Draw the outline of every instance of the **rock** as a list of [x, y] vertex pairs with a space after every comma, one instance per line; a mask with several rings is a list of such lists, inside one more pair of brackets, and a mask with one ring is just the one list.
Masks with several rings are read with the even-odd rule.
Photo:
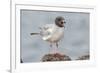
[[50, 61], [70, 61], [72, 59], [70, 57], [63, 54], [57, 53], [53, 54], [47, 54], [43, 56], [42, 60], [43, 62]]
[[84, 55], [82, 56], [75, 60], [89, 60], [90, 59], [90, 55]]

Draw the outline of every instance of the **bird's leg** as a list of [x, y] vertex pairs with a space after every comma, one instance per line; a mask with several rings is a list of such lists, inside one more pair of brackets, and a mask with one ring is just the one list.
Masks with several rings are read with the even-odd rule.
[[58, 43], [56, 43], [56, 46], [58, 50]]
[[52, 47], [52, 42], [50, 45], [51, 49]]
[[[52, 43], [50, 43], [50, 49], [54, 48], [53, 47]], [[51, 50], [50, 51], [51, 53]]]
[[56, 44], [55, 53], [59, 52], [57, 51], [58, 49], [58, 42], [56, 42]]

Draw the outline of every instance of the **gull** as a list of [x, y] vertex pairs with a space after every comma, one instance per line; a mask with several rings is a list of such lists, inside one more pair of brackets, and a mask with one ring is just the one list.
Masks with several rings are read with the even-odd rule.
[[61, 16], [57, 16], [55, 19], [55, 23], [53, 24], [46, 24], [42, 27], [40, 27], [40, 32], [38, 33], [31, 33], [31, 35], [40, 35], [44, 41], [46, 41], [50, 43], [50, 47], [53, 47], [53, 44], [55, 44], [57, 48], [53, 49], [55, 50], [55, 53], [57, 53], [58, 46], [58, 42], [63, 38], [64, 34], [64, 26], [65, 28], [64, 24], [66, 23], [64, 18]]

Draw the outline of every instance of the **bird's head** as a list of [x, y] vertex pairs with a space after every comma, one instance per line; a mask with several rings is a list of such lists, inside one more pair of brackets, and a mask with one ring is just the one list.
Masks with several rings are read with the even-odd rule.
[[65, 22], [66, 23], [64, 18], [62, 16], [58, 16], [57, 18], [56, 16], [55, 23], [56, 25], [60, 27], [64, 27]]

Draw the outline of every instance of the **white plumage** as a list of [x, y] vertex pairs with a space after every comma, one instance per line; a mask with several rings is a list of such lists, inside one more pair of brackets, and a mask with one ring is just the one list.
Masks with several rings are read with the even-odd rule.
[[[58, 49], [58, 43], [62, 38], [64, 35], [64, 24], [66, 23], [63, 17], [59, 16], [57, 18], [56, 16], [55, 23], [56, 24], [47, 24], [41, 27], [40, 28], [40, 32], [38, 33], [31, 33], [31, 35], [38, 34], [42, 37], [43, 40], [50, 42], [50, 46], [52, 47], [52, 42], [54, 45], [55, 43]], [[55, 50], [56, 50], [56, 49], [55, 48]]]
[[44, 25], [41, 29], [40, 34], [42, 37], [42, 39], [51, 43], [57, 43], [64, 35], [64, 27], [61, 27], [63, 28], [56, 26], [58, 25], [52, 24], [48, 24]]

